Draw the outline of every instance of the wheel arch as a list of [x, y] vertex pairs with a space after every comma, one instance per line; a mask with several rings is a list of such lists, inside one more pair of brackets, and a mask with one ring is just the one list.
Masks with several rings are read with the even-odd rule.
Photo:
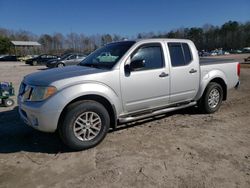
[[56, 65], [57, 68], [59, 64], [63, 64], [65, 67], [65, 63], [63, 62], [58, 62]]
[[199, 100], [203, 97], [204, 93], [206, 90], [209, 83], [214, 82], [221, 85], [221, 86], [223, 90], [223, 100], [226, 100], [227, 98], [227, 82], [225, 74], [222, 71], [216, 70], [212, 71], [211, 71], [203, 75], [201, 81], [199, 89], [195, 98], [195, 100]]
[[57, 127], [58, 128], [61, 124], [63, 120], [65, 115], [67, 112], [67, 108], [71, 105], [76, 105], [80, 103], [85, 100], [90, 100], [98, 102], [104, 106], [107, 110], [109, 114], [110, 118], [110, 124], [111, 128], [115, 129], [117, 125], [117, 116], [115, 106], [106, 98], [102, 96], [95, 94], [89, 94], [81, 96], [80, 96], [70, 101], [63, 109], [59, 117], [59, 119]]
[[215, 77], [217, 78], [213, 78], [212, 81], [211, 79], [209, 83], [214, 82], [218, 84], [222, 87], [223, 92], [223, 96], [222, 100], [224, 100], [224, 102], [227, 98], [227, 86], [223, 79], [219, 77]]

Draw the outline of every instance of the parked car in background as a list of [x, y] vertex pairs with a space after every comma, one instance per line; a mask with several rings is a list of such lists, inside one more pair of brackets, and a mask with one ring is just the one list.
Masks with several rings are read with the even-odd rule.
[[246, 47], [244, 48], [243, 49], [243, 53], [250, 53], [250, 47]]
[[109, 52], [104, 52], [102, 53], [95, 59], [99, 62], [110, 62], [114, 61], [119, 57], [117, 56], [111, 55], [111, 53]]
[[46, 64], [48, 60], [56, 59], [60, 58], [59, 57], [55, 55], [43, 54], [44, 55], [40, 55], [36, 57], [26, 60], [25, 63], [31, 65]]
[[217, 49], [216, 49], [212, 51], [211, 51], [210, 55], [213, 56], [223, 55], [227, 55], [231, 54], [227, 51], [225, 51], [221, 48]]
[[63, 54], [63, 55], [56, 59], [52, 59], [47, 61], [46, 64], [47, 67], [51, 68], [56, 67], [57, 63], [61, 60], [63, 60], [72, 55], [70, 54], [72, 53], [66, 53], [68, 54]]
[[26, 60], [31, 59], [36, 57], [39, 55], [27, 55], [25, 56], [19, 57], [18, 60], [21, 61], [28, 61]]
[[76, 65], [86, 58], [86, 55], [81, 54], [77, 54], [73, 53], [71, 54], [66, 54], [59, 59], [51, 60], [46, 63], [46, 66], [50, 68], [59, 67], [69, 66], [72, 65]]
[[229, 54], [241, 54], [242, 52], [243, 51], [238, 49], [234, 50], [232, 48], [229, 52], [231, 53]]
[[203, 50], [199, 52], [199, 56], [203, 57], [208, 56], [210, 56], [210, 53], [204, 50]]
[[17, 56], [13, 55], [4, 55], [0, 56], [0, 61], [17, 61]]
[[210, 55], [213, 56], [217, 56], [218, 54], [218, 52], [216, 51], [211, 51]]

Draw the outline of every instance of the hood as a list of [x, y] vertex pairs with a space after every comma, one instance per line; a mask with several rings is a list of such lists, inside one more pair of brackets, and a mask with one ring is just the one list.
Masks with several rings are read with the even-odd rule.
[[88, 67], [82, 66], [67, 66], [69, 67], [58, 68], [46, 70], [30, 74], [24, 77], [24, 82], [30, 85], [39, 86], [47, 86], [54, 82], [61, 80], [67, 79], [75, 77], [93, 74], [104, 72], [107, 70]]

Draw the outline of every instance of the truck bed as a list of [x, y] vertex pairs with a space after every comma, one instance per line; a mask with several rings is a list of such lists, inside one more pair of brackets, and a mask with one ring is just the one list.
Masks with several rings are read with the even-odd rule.
[[218, 64], [227, 63], [233, 63], [237, 61], [233, 59], [219, 58], [200, 58], [200, 64], [201, 66], [204, 65]]
[[[237, 61], [233, 59], [221, 58], [200, 58], [200, 64], [201, 78], [203, 78], [205, 80], [209, 78], [210, 76], [213, 77], [213, 74], [216, 74], [218, 78], [219, 77], [223, 78], [226, 82], [228, 90], [229, 89], [235, 87], [238, 81], [238, 76], [237, 69], [238, 65]], [[211, 72], [211, 76], [210, 74]]]

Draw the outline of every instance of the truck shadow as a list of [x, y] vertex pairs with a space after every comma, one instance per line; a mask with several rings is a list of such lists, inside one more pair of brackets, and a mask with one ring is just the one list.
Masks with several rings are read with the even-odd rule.
[[52, 134], [39, 132], [25, 125], [19, 117], [18, 110], [17, 106], [12, 110], [4, 112], [0, 112], [0, 153], [13, 153], [21, 151], [35, 152], [48, 153], [52, 153], [65, 152], [69, 151], [61, 142], [58, 135], [56, 133]]
[[[47, 153], [54, 154], [59, 153], [72, 152], [72, 150], [68, 149], [61, 141], [59, 137], [58, 133], [45, 133], [37, 131], [25, 125], [19, 117], [18, 110], [17, 106], [15, 108], [9, 111], [4, 112], [0, 112], [0, 153], [13, 153], [22, 151], [43, 153]], [[165, 114], [155, 117], [131, 123], [120, 125], [116, 130], [110, 130], [110, 132], [113, 132], [124, 129], [128, 129], [137, 126], [142, 126], [154, 121], [166, 118], [176, 114], [197, 114], [197, 111], [190, 108], [187, 109], [181, 110]]]

